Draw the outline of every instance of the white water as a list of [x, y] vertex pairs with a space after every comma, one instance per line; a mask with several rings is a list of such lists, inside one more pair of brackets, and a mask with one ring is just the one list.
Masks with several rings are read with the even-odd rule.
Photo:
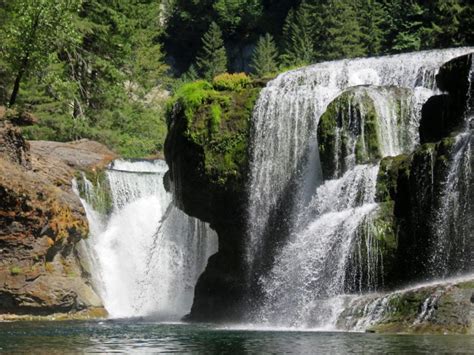
[[[288, 183], [304, 170], [300, 165], [305, 155], [311, 147], [317, 146], [316, 130], [319, 119], [330, 102], [343, 92], [347, 88], [360, 85], [393, 86], [410, 89], [412, 93], [413, 113], [416, 117], [408, 135], [416, 145], [417, 136], [416, 131], [420, 116], [420, 104], [436, 92], [435, 76], [440, 66], [448, 60], [473, 51], [472, 47], [445, 50], [429, 51], [384, 57], [335, 61], [322, 63], [281, 74], [263, 89], [254, 110], [251, 144], [249, 203], [248, 210], [248, 232], [249, 236], [248, 261], [251, 266], [262, 244], [262, 238], [272, 210], [277, 206]], [[317, 150], [309, 160], [319, 171], [319, 157]], [[318, 178], [312, 178], [313, 182], [319, 182]], [[307, 187], [305, 191], [315, 191]]]
[[111, 318], [149, 316], [169, 320], [178, 320], [190, 311], [194, 294], [194, 287], [200, 274], [204, 271], [208, 258], [217, 251], [217, 235], [205, 224], [186, 215], [174, 206], [171, 195], [165, 191], [163, 184], [163, 176], [167, 169], [166, 165], [163, 161], [143, 162], [114, 161], [107, 173], [113, 209], [109, 217], [96, 212], [86, 200], [90, 201], [94, 194], [93, 186], [86, 181], [86, 199], [82, 201], [86, 210], [90, 226], [90, 236], [86, 242], [95, 272], [94, 280], [99, 293]]
[[454, 138], [455, 142], [449, 161], [449, 168], [440, 197], [441, 205], [435, 213], [432, 223], [433, 227], [434, 242], [429, 263], [429, 267], [434, 277], [445, 277], [449, 274], [461, 274], [474, 268], [474, 220], [472, 203], [474, 196], [472, 188], [474, 184], [474, 152], [473, 148], [474, 111], [473, 100], [474, 62], [471, 62], [471, 67], [468, 78], [469, 82], [467, 102], [464, 114], [464, 130]]
[[[294, 207], [286, 216], [291, 226], [287, 240], [276, 252], [271, 270], [260, 276], [259, 282], [263, 295], [262, 305], [255, 316], [257, 322], [279, 326], [292, 326], [310, 328], [333, 327], [342, 308], [347, 265], [351, 252], [359, 242], [360, 227], [377, 213], [377, 206], [374, 202], [377, 166], [355, 164], [355, 158], [349, 155], [342, 157], [350, 162], [340, 179], [322, 182], [316, 134], [318, 122], [330, 102], [348, 88], [360, 85], [371, 85], [365, 89], [373, 101], [379, 120], [379, 142], [381, 156], [395, 155], [412, 150], [418, 143], [418, 130], [422, 104], [431, 96], [437, 93], [435, 76], [442, 63], [474, 50], [462, 48], [366, 59], [346, 60], [319, 64], [283, 74], [268, 84], [261, 94], [254, 111], [253, 120], [250, 186], [248, 213], [248, 245], [247, 256], [251, 274], [258, 272], [255, 266], [266, 238], [274, 237], [265, 233], [267, 226], [275, 222], [271, 220], [286, 198], [291, 181], [293, 188]], [[395, 109], [393, 91], [389, 86], [396, 86], [406, 90], [405, 107]], [[378, 259], [371, 254], [373, 245], [367, 245], [368, 262], [372, 264]], [[367, 265], [370, 274], [372, 265]], [[409, 119], [401, 119], [404, 114]]]
[[392, 313], [396, 310], [392, 303], [405, 294], [412, 292], [416, 292], [418, 296], [425, 294], [418, 311], [414, 316], [411, 324], [405, 324], [405, 326], [416, 326], [425, 322], [429, 322], [436, 311], [441, 296], [450, 290], [450, 286], [465, 282], [471, 282], [474, 278], [474, 274], [468, 274], [461, 277], [454, 277], [442, 280], [418, 284], [398, 290], [383, 294], [372, 293], [363, 295], [349, 295], [340, 297], [338, 301], [343, 305], [340, 309], [336, 320], [342, 329], [348, 329], [358, 331], [364, 331], [371, 326], [382, 323], [386, 319], [392, 319]]

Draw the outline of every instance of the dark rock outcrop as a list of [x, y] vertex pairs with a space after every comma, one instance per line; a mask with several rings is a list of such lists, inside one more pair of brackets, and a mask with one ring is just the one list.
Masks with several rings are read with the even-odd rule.
[[393, 203], [394, 226], [397, 231], [398, 244], [396, 250], [396, 267], [388, 278], [389, 285], [395, 286], [418, 280], [422, 280], [435, 277], [445, 277], [470, 271], [474, 266], [474, 240], [471, 235], [474, 224], [474, 161], [473, 157], [474, 137], [468, 123], [468, 118], [473, 116], [473, 107], [468, 101], [474, 94], [474, 87], [469, 85], [468, 76], [471, 72], [472, 54], [454, 59], [443, 66], [437, 77], [438, 87], [448, 94], [432, 97], [423, 107], [420, 134], [423, 144], [411, 154], [385, 158], [381, 161], [377, 186], [377, 198], [379, 202]]
[[470, 84], [470, 75], [474, 75], [471, 71], [473, 56], [474, 55], [470, 54], [453, 59], [442, 66], [436, 78], [438, 88], [447, 93], [432, 97], [427, 101], [423, 107], [419, 130], [421, 143], [436, 142], [447, 136], [452, 132], [459, 129], [465, 124], [464, 117], [466, 108], [468, 103], [466, 100], [474, 98], [474, 86]]
[[[197, 284], [195, 290], [195, 298], [190, 316], [191, 320], [232, 320], [240, 316], [245, 288], [245, 258], [244, 253], [246, 184], [247, 172], [247, 148], [251, 113], [259, 88], [249, 87], [241, 90], [216, 92], [204, 85], [206, 92], [199, 92], [206, 100], [194, 113], [192, 117], [186, 116], [190, 108], [185, 98], [177, 100], [169, 118], [169, 130], [165, 145], [165, 156], [170, 169], [165, 182], [173, 191], [180, 207], [187, 214], [209, 223], [219, 236], [219, 251], [209, 259], [207, 267]], [[214, 112], [221, 112], [221, 116], [216, 125]], [[190, 87], [194, 94], [202, 87]]]

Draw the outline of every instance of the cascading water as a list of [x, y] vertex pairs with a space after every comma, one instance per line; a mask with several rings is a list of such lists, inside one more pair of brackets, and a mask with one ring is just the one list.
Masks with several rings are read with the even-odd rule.
[[[249, 277], [250, 287], [259, 286], [262, 304], [254, 316], [256, 321], [285, 326], [310, 327], [334, 326], [341, 307], [340, 297], [351, 282], [347, 270], [354, 251], [363, 247], [360, 242], [364, 227], [379, 212], [375, 199], [375, 185], [379, 158], [410, 152], [418, 143], [418, 130], [422, 104], [431, 96], [437, 93], [435, 76], [440, 66], [449, 60], [472, 51], [466, 48], [460, 48], [376, 58], [347, 60], [319, 64], [282, 74], [268, 85], [262, 92], [254, 110], [252, 136], [251, 166], [248, 215], [248, 251], [249, 275], [258, 275], [257, 279]], [[321, 117], [331, 103], [349, 89], [350, 112], [336, 111], [333, 120], [340, 120], [328, 142], [335, 142], [330, 161], [318, 155], [322, 148], [318, 143], [321, 138], [317, 133]], [[365, 239], [366, 267], [366, 285], [350, 285], [350, 289], [375, 289], [377, 285], [376, 266], [378, 261], [373, 240], [369, 236]], [[260, 268], [263, 250], [281, 229], [272, 229], [272, 225], [287, 224], [268, 267]], [[286, 206], [289, 211], [282, 222], [280, 210]], [[333, 174], [327, 174], [329, 164], [334, 169]]]
[[86, 243], [92, 266], [95, 272], [93, 276], [98, 291], [110, 316], [115, 318], [120, 317], [150, 316], [164, 320], [178, 320], [190, 311], [194, 294], [194, 287], [200, 274], [204, 271], [208, 258], [217, 251], [217, 235], [204, 223], [181, 212], [173, 203], [171, 194], [166, 192], [163, 185], [163, 177], [167, 169], [165, 162], [160, 160], [135, 162], [119, 160], [112, 163], [105, 173], [109, 187], [112, 210], [108, 215], [95, 210], [104, 187], [94, 187], [87, 179], [83, 179], [84, 204], [90, 224], [90, 236]]
[[469, 82], [464, 119], [464, 130], [456, 136], [449, 162], [448, 171], [440, 197], [441, 205], [435, 212], [432, 220], [434, 240], [429, 267], [433, 276], [438, 277], [445, 277], [450, 274], [461, 274], [474, 269], [474, 238], [472, 238], [474, 227], [474, 208], [472, 204], [474, 200], [474, 153], [474, 137], [473, 133], [474, 125], [474, 99], [472, 94], [474, 90], [474, 60], [471, 58], [471, 66], [468, 78]]

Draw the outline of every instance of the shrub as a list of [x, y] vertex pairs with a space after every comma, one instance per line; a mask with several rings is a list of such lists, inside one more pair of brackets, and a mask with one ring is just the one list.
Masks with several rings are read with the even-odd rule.
[[244, 88], [248, 87], [251, 82], [251, 78], [244, 73], [235, 73], [233, 74], [225, 73], [217, 76], [213, 79], [213, 85], [216, 90], [222, 90], [239, 91]]

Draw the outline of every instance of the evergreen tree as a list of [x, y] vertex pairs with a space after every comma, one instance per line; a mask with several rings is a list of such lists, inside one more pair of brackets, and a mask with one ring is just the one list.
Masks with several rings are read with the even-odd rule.
[[218, 25], [214, 22], [212, 22], [208, 30], [204, 35], [202, 39], [202, 47], [198, 55], [196, 64], [201, 75], [208, 80], [210, 80], [219, 74], [226, 72], [227, 68], [227, 56], [222, 37], [222, 33]]
[[463, 0], [463, 11], [460, 17], [460, 23], [459, 32], [461, 35], [461, 44], [467, 46], [474, 46], [474, 2], [467, 0]]
[[423, 47], [428, 48], [434, 48], [454, 46], [459, 46], [463, 41], [463, 35], [460, 29], [461, 24], [460, 19], [464, 10], [461, 0], [433, 0], [428, 5], [428, 11], [425, 11], [427, 27], [423, 29]]
[[314, 60], [315, 54], [313, 39], [313, 29], [311, 13], [311, 7], [304, 1], [296, 10], [291, 9], [288, 14], [283, 29], [283, 38], [284, 42], [282, 60], [283, 64], [287, 66], [292, 66], [305, 65], [310, 63]]
[[366, 52], [362, 43], [362, 36], [361, 29], [357, 20], [357, 15], [355, 10], [353, 1], [343, 0], [328, 0], [326, 4], [320, 7], [321, 10], [318, 14], [321, 20], [317, 32], [317, 37], [320, 41], [320, 53], [319, 58], [326, 60], [364, 56]]
[[278, 65], [277, 61], [278, 55], [278, 51], [276, 45], [272, 36], [268, 32], [265, 36], [261, 36], [258, 41], [255, 49], [252, 56], [251, 63], [251, 67], [255, 73], [258, 77], [262, 77], [268, 74], [274, 73], [277, 71]]
[[390, 53], [397, 52], [404, 52], [418, 50], [421, 48], [421, 38], [423, 31], [423, 17], [426, 9], [414, 0], [384, 0], [383, 5], [388, 15], [386, 23], [387, 33], [385, 44], [386, 52]]
[[383, 27], [383, 22], [387, 15], [384, 8], [381, 3], [376, 0], [359, 0], [357, 3], [357, 8], [358, 18], [361, 34], [360, 41], [367, 55], [371, 56], [380, 54], [382, 51], [382, 45], [385, 35]]

